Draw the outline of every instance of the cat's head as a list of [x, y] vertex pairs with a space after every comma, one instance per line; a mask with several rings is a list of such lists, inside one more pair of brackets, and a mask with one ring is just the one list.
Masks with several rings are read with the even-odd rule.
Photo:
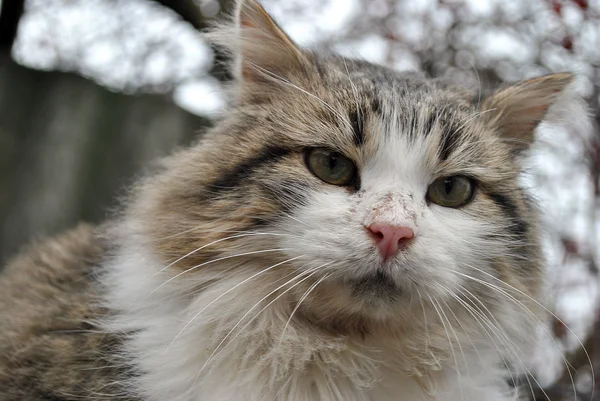
[[[345, 318], [358, 316], [378, 320], [392, 319], [415, 305], [451, 304], [477, 297], [491, 308], [514, 302], [494, 288], [499, 287], [516, 297], [537, 296], [542, 269], [535, 207], [518, 184], [522, 156], [532, 142], [534, 129], [572, 78], [569, 74], [548, 75], [507, 86], [483, 98], [414, 73], [401, 73], [365, 62], [299, 49], [256, 2], [248, 0], [239, 3], [236, 29], [217, 31], [216, 36], [234, 52], [237, 97], [218, 125], [195, 146], [172, 157], [165, 173], [148, 183], [136, 210], [142, 217], [157, 254], [178, 280], [203, 284], [240, 276], [238, 282], [255, 276], [232, 291], [242, 297], [245, 291], [261, 292], [261, 286], [294, 295], [304, 314]], [[501, 281], [520, 290], [508, 290]]]

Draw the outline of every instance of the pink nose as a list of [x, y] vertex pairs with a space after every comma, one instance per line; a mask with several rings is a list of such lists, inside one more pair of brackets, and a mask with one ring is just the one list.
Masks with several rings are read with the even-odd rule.
[[384, 260], [388, 260], [397, 254], [399, 247], [404, 243], [413, 238], [414, 234], [413, 229], [406, 227], [394, 226], [378, 223], [374, 223], [369, 226], [368, 229], [372, 234], [376, 241], [376, 244]]

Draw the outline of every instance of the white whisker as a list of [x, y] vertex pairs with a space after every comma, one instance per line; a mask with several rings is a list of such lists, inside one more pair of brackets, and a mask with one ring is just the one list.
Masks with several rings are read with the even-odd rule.
[[276, 235], [278, 234], [264, 233], [257, 232], [255, 233], [242, 233], [238, 235], [231, 236], [219, 239], [211, 242], [193, 250], [182, 256], [177, 259], [161, 269], [151, 277], [154, 277], [184, 259], [208, 247], [221, 242], [237, 238], [245, 237], [249, 236], [272, 235]]
[[461, 400], [464, 400], [464, 397], [462, 385], [461, 375], [453, 344], [451, 339], [443, 317], [440, 311], [441, 307], [440, 305], [438, 309], [437, 303], [429, 294], [428, 297], [431, 303], [439, 317], [442, 324], [447, 337], [448, 341], [455, 364], [456, 368], [456, 372], [459, 379], [459, 389], [461, 396]]
[[233, 258], [244, 256], [259, 254], [271, 252], [277, 252], [289, 250], [288, 248], [277, 248], [275, 249], [260, 250], [241, 253], [239, 254], [229, 255], [210, 260], [200, 264], [191, 267], [181, 272], [170, 278], [151, 291], [148, 295], [152, 294], [170, 282], [174, 280], [183, 275], [203, 266], [221, 261]]
[[[508, 299], [513, 302], [527, 314], [534, 319], [540, 324], [544, 327], [544, 325], [534, 313], [521, 302], [517, 299], [499, 287], [488, 282], [456, 271], [448, 270], [454, 273], [470, 279], [483, 285], [498, 292], [499, 294], [503, 295]], [[566, 367], [567, 372], [570, 377], [575, 395], [576, 393], [576, 388], [573, 377], [571, 372], [571, 368], [565, 356], [561, 352], [561, 356]], [[549, 337], [553, 342], [555, 346], [560, 352], [560, 349], [558, 345], [551, 334], [548, 334]], [[490, 316], [494, 316], [488, 310]], [[479, 270], [479, 269], [472, 267], [475, 269]], [[525, 367], [524, 363], [522, 367]], [[530, 297], [532, 300], [534, 299]], [[587, 351], [583, 350], [587, 353]], [[529, 370], [527, 370], [530, 374]]]
[[302, 303], [308, 296], [317, 286], [331, 275], [330, 273], [325, 275], [320, 279], [313, 284], [303, 295], [300, 299], [295, 307], [292, 311], [282, 330], [281, 336], [279, 341], [280, 345], [284, 337], [285, 332], [292, 319], [294, 315], [301, 305]]
[[165, 352], [167, 352], [172, 345], [181, 335], [193, 322], [196, 319], [207, 309], [223, 297], [237, 288], [246, 283], [252, 279], [274, 268], [305, 256], [304, 254], [300, 256], [288, 259], [265, 268], [245, 279], [220, 295], [209, 303], [190, 319], [186, 325], [181, 329], [166, 349]]
[[271, 305], [288, 292], [317, 273], [322, 268], [333, 262], [330, 262], [307, 270], [300, 273], [293, 278], [271, 291], [252, 306], [238, 321], [219, 343], [203, 365], [197, 375], [195, 380], [190, 389], [190, 392], [194, 387], [196, 382], [205, 368], [211, 361], [223, 351], [222, 347], [229, 337], [252, 311], [265, 300], [280, 290], [285, 286], [303, 276], [306, 276], [285, 290], [261, 309], [257, 313], [248, 323], [241, 328], [235, 336], [231, 339], [229, 343], [233, 342], [243, 331], [250, 324], [265, 310]]
[[248, 62], [257, 72], [261, 73], [265, 76], [285, 85], [293, 88], [303, 93], [316, 100], [324, 106], [341, 120], [348, 128], [352, 130], [351, 124], [343, 117], [341, 113], [336, 110], [330, 105], [326, 102], [317, 96], [296, 85], [292, 83], [288, 80], [260, 66], [250, 62]]

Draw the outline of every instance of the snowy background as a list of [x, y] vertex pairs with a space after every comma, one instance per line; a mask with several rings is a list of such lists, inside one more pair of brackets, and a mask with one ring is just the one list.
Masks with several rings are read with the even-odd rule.
[[[600, 221], [598, 217], [600, 158], [599, 133], [592, 123], [599, 121], [600, 55], [600, 0], [298, 0], [262, 0], [264, 5], [297, 43], [307, 46], [332, 48], [342, 54], [388, 65], [400, 70], [417, 69], [434, 76], [450, 75], [470, 85], [480, 85], [484, 90], [495, 85], [555, 71], [571, 71], [577, 74], [575, 90], [589, 102], [590, 118], [542, 125], [524, 180], [540, 203], [544, 212], [546, 248], [551, 274], [549, 282], [554, 296], [549, 308], [573, 330], [566, 330], [558, 319], [549, 323], [555, 339], [540, 340], [540, 349], [531, 365], [541, 383], [560, 392], [558, 381], [565, 376], [562, 352], [574, 359], [579, 358], [579, 340], [586, 341], [594, 359], [600, 352], [594, 328], [597, 323], [599, 235]], [[76, 73], [112, 91], [130, 95], [161, 94], [192, 113], [210, 118], [222, 111], [225, 104], [221, 91], [223, 76], [215, 73], [215, 54], [188, 16], [152, 0], [26, 0], [11, 55], [17, 63], [32, 69]], [[220, 18], [227, 1], [189, 0], [204, 21]], [[575, 375], [578, 389], [583, 394], [589, 393], [591, 374], [583, 365]]]

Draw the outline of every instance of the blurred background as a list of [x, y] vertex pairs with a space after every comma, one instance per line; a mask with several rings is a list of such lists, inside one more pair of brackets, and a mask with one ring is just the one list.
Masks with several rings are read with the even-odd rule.
[[[156, 159], [195, 140], [227, 106], [220, 87], [231, 78], [223, 67], [224, 55], [207, 44], [200, 31], [232, 11], [232, 0], [0, 0], [0, 266], [30, 239], [50, 235], [83, 221], [99, 222], [109, 216], [125, 186]], [[496, 85], [550, 72], [571, 71], [577, 74], [576, 89], [589, 103], [590, 121], [568, 121], [542, 124], [523, 181], [539, 201], [544, 213], [545, 245], [550, 267], [549, 285], [554, 296], [549, 308], [557, 315], [547, 324], [552, 336], [542, 334], [538, 349], [527, 363], [535, 378], [536, 400], [590, 400], [594, 375], [577, 338], [583, 342], [596, 368], [596, 383], [600, 383], [600, 335], [598, 270], [600, 214], [600, 0], [262, 0], [265, 6], [300, 45], [332, 48], [342, 54], [388, 65], [400, 70], [415, 69], [436, 77], [445, 75], [485, 91]], [[600, 389], [594, 398], [600, 400]]]

